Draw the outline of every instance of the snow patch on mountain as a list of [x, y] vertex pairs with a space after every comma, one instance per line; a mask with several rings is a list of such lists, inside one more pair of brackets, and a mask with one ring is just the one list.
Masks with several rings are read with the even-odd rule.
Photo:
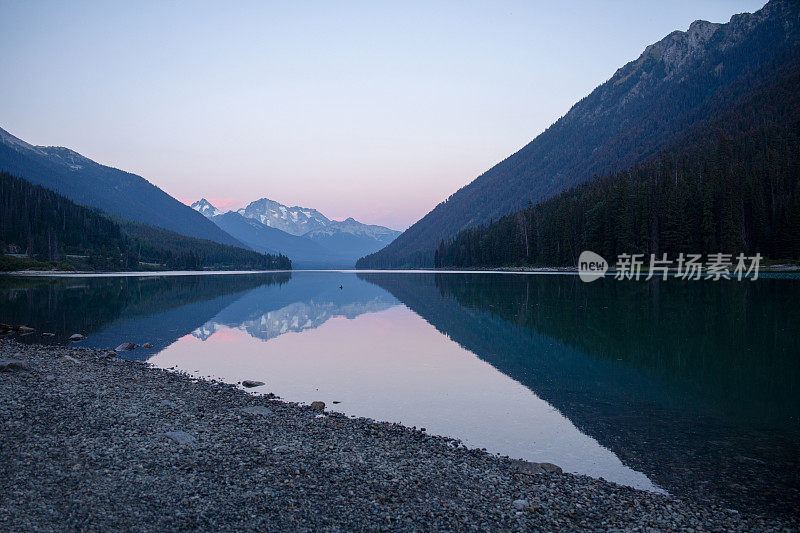
[[193, 203], [190, 207], [204, 215], [205, 217], [210, 219], [223, 213], [204, 198], [201, 199]]
[[339, 233], [344, 233], [362, 237], [367, 237], [382, 242], [397, 236], [400, 232], [382, 226], [362, 224], [351, 217], [343, 221], [332, 220], [315, 209], [297, 206], [290, 207], [266, 198], [262, 198], [251, 203], [247, 207], [237, 210], [239, 214], [248, 218], [256, 219], [268, 226], [276, 228], [296, 236], [306, 236], [312, 239], [321, 236], [329, 236]]

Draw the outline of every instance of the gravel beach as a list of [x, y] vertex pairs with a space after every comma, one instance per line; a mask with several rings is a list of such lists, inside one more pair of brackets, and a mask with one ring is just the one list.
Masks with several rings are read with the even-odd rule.
[[0, 339], [0, 529], [5, 531], [102, 530], [170, 531], [175, 530], [556, 530], [560, 529], [625, 530], [794, 530], [798, 523], [737, 513], [733, 510], [699, 505], [677, 498], [645, 492], [586, 477], [546, 471], [552, 468], [517, 462], [460, 446], [457, 442], [398, 425], [356, 418], [249, 393], [238, 387], [179, 374], [109, 357], [107, 352], [80, 348], [27, 345]]

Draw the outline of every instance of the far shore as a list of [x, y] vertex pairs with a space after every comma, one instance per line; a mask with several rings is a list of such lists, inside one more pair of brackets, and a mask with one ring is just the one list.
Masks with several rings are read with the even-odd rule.
[[[326, 271], [339, 272], [411, 273], [505, 273], [544, 274], [577, 274], [579, 270], [575, 267], [499, 267], [493, 268], [471, 267], [473, 268], [417, 269], [344, 269], [340, 268], [322, 269], [264, 270], [235, 271], [229, 270], [203, 271], [81, 271], [59, 270], [31, 270], [0, 272], [0, 275], [40, 277], [122, 277], [167, 276], [237, 275], [282, 272], [322, 272]], [[764, 265], [759, 268], [759, 274], [766, 273], [791, 273], [800, 272], [800, 264], [787, 264]], [[615, 275], [615, 270], [611, 267], [604, 276], [611, 276]], [[649, 271], [647, 265], [643, 265], [640, 272], [646, 275]], [[672, 275], [678, 273], [677, 268], [671, 268], [667, 271]]]

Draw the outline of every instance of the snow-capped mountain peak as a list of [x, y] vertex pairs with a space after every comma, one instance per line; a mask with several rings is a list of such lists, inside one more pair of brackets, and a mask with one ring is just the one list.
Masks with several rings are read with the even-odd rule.
[[191, 204], [191, 208], [199, 212], [209, 219], [223, 213], [219, 210], [204, 198], [199, 199], [201, 200], [195, 202]]
[[336, 234], [348, 234], [360, 237], [365, 237], [379, 241], [393, 240], [400, 232], [380, 226], [363, 224], [350, 217], [343, 221], [331, 220], [316, 209], [297, 206], [290, 207], [266, 198], [262, 198], [251, 203], [246, 207], [237, 211], [244, 217], [255, 219], [268, 226], [273, 227], [297, 236], [304, 236], [316, 240]]
[[316, 209], [298, 206], [290, 207], [267, 198], [261, 198], [236, 211], [223, 212], [215, 207], [207, 199], [203, 198], [191, 204], [191, 208], [199, 212], [230, 234], [255, 250], [265, 252], [281, 251], [293, 259], [302, 259], [315, 266], [330, 264], [338, 266], [354, 264], [358, 258], [381, 249], [397, 237], [401, 232], [381, 226], [364, 224], [350, 217], [342, 221], [331, 220]]
[[259, 220], [262, 224], [279, 229], [296, 236], [301, 236], [312, 231], [327, 227], [331, 222], [328, 218], [315, 209], [296, 206], [290, 207], [266, 198], [262, 198], [251, 203], [245, 208], [238, 210], [238, 213], [248, 218]]

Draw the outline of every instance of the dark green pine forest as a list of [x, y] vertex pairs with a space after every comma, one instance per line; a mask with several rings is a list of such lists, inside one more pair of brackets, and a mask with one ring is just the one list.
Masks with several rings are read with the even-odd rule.
[[629, 169], [599, 177], [548, 200], [513, 213], [488, 224], [464, 230], [439, 245], [434, 258], [436, 267], [575, 266], [582, 250], [594, 250], [612, 263], [619, 253], [669, 254], [670, 258], [679, 253], [761, 253], [765, 258], [800, 260], [800, 60], [783, 61], [778, 79], [753, 79], [754, 91], [722, 115], [698, 125], [657, 157]]
[[96, 211], [77, 204], [55, 192], [0, 171], [0, 251], [7, 255], [0, 255], [0, 270], [49, 267], [100, 270], [161, 270], [240, 269], [244, 270], [291, 269], [291, 261], [283, 255], [275, 256], [195, 238], [187, 237], [165, 230], [138, 223], [107, 218]]

